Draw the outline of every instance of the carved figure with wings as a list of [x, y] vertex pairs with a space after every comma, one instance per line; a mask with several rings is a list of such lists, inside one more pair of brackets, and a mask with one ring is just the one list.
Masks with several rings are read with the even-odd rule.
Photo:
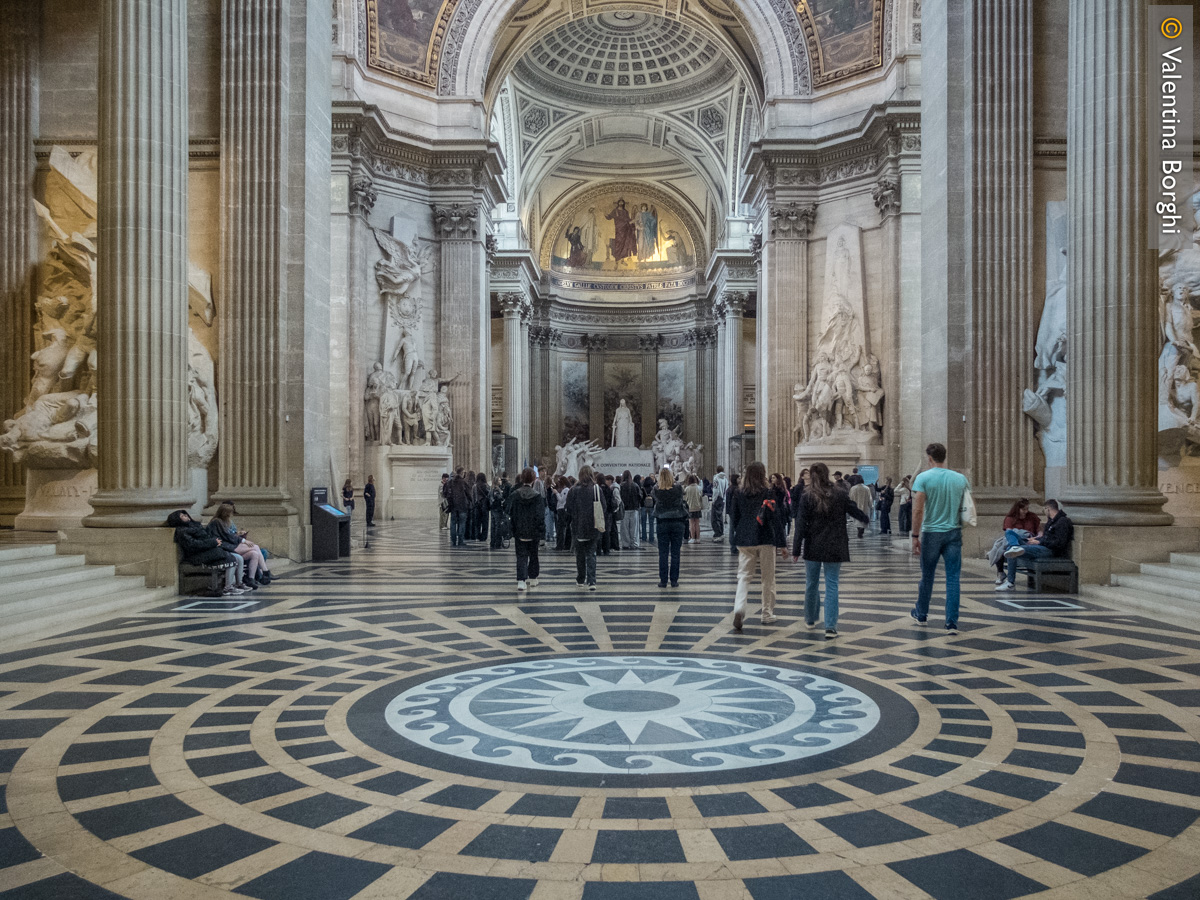
[[434, 249], [432, 244], [421, 246], [414, 237], [413, 244], [407, 244], [380, 229], [372, 229], [383, 256], [375, 265], [378, 288], [382, 298], [387, 299], [404, 297], [418, 284], [422, 275], [430, 271]]

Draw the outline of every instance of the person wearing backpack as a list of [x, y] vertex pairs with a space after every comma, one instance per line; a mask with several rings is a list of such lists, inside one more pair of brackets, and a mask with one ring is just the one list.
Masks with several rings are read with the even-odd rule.
[[510, 523], [516, 553], [517, 591], [524, 591], [529, 587], [537, 587], [540, 570], [538, 554], [539, 545], [546, 535], [545, 498], [534, 487], [535, 474], [533, 468], [525, 467], [519, 477], [519, 486], [511, 492], [503, 507]]
[[657, 521], [659, 560], [659, 588], [678, 587], [681, 549], [688, 520], [688, 513], [683, 488], [675, 482], [672, 471], [664, 466], [660, 472], [657, 486], [653, 491], [654, 508], [653, 512]]
[[740, 487], [731, 494], [730, 509], [732, 528], [731, 540], [736, 544], [738, 552], [738, 569], [733, 621], [734, 631], [741, 632], [744, 620], [750, 582], [757, 568], [761, 571], [762, 589], [761, 621], [764, 625], [776, 622], [775, 556], [777, 552], [786, 553], [784, 532], [783, 514], [768, 483], [764, 464], [755, 460], [746, 467]]
[[630, 470], [624, 470], [619, 489], [620, 500], [624, 511], [621, 520], [621, 544], [623, 550], [640, 549], [638, 530], [638, 520], [643, 498], [641, 488], [636, 482]]
[[577, 575], [576, 586], [594, 591], [597, 587], [596, 568], [597, 545], [605, 533], [607, 518], [611, 517], [611, 495], [596, 483], [594, 471], [590, 466], [583, 466], [580, 470], [577, 483], [569, 490], [566, 506], [569, 516], [575, 550]]

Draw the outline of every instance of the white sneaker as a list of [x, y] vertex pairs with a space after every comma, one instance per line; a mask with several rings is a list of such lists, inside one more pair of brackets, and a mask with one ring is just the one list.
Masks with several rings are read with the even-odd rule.
[[517, 591], [525, 591], [527, 587], [525, 580], [517, 580]]
[[997, 592], [1009, 592], [1014, 590], [1015, 588], [1014, 584], [1011, 583], [1006, 580], [1001, 584], [994, 589]]
[[1025, 552], [1024, 548], [1020, 546], [1014, 546], [1007, 549], [1004, 553], [1004, 557], [1010, 559], [1022, 556]]
[[995, 585], [999, 585], [1006, 582], [1007, 578], [1006, 575], [999, 575], [994, 582]]
[[528, 584], [529, 587], [534, 587], [538, 586], [539, 582], [538, 578], [529, 579]]
[[777, 617], [772, 614], [762, 614], [760, 618], [761, 623], [765, 625], [768, 624], [773, 624], [777, 621]]

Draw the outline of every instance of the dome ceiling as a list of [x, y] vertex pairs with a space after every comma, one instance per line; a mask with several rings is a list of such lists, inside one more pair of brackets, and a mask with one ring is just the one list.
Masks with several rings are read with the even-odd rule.
[[616, 105], [650, 104], [692, 97], [722, 86], [736, 76], [733, 65], [713, 41], [687, 24], [632, 10], [618, 10], [571, 21], [542, 38], [517, 62], [516, 73], [523, 82], [558, 96], [579, 101]]

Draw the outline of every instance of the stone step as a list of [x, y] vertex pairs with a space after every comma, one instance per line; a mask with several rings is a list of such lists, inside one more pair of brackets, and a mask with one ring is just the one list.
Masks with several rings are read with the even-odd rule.
[[4, 582], [6, 593], [48, 591], [52, 588], [62, 585], [96, 581], [115, 576], [115, 566], [87, 566], [80, 563], [71, 567], [43, 572], [37, 572], [19, 576], [10, 575]]
[[[131, 614], [157, 606], [177, 597], [175, 587], [168, 587], [151, 589], [135, 586], [132, 590], [123, 584], [120, 590], [98, 595], [68, 606], [62, 604], [8, 616], [0, 610], [0, 630], [6, 635], [7, 646], [11, 646], [11, 639], [40, 640], [60, 632], [98, 623], [116, 614]], [[141, 577], [127, 576], [139, 581]], [[69, 625], [64, 618], [69, 615]]]
[[1112, 586], [1082, 585], [1080, 596], [1088, 600], [1098, 602], [1121, 612], [1130, 612], [1152, 616], [1170, 616], [1193, 627], [1200, 627], [1200, 603], [1178, 598], [1165, 594], [1147, 592], [1126, 585]]
[[53, 557], [56, 553], [55, 545], [50, 543], [32, 544], [13, 543], [0, 546], [0, 563], [6, 563], [12, 561], [48, 557]]
[[8, 584], [11, 579], [42, 573], [64, 570], [84, 565], [85, 559], [84, 555], [60, 555], [51, 554], [34, 556], [13, 560], [0, 559], [0, 584]]
[[1162, 563], [1143, 563], [1140, 567], [1140, 573], [1147, 576], [1151, 576], [1178, 583], [1186, 587], [1200, 589], [1200, 570], [1185, 566]]
[[1130, 588], [1143, 593], [1147, 593], [1184, 601], [1200, 604], [1200, 585], [1191, 586], [1184, 583], [1155, 576], [1140, 574], [1121, 574], [1113, 576], [1113, 582], [1115, 586]]
[[[125, 576], [111, 575], [52, 587], [5, 593], [0, 599], [0, 621], [10, 615], [19, 615], [36, 610], [68, 605], [87, 605], [90, 601], [119, 592], [131, 593], [144, 589], [144, 578], [140, 576]], [[64, 627], [70, 627], [69, 621]]]
[[1174, 565], [1200, 570], [1200, 553], [1174, 553], [1170, 553], [1169, 562]]

